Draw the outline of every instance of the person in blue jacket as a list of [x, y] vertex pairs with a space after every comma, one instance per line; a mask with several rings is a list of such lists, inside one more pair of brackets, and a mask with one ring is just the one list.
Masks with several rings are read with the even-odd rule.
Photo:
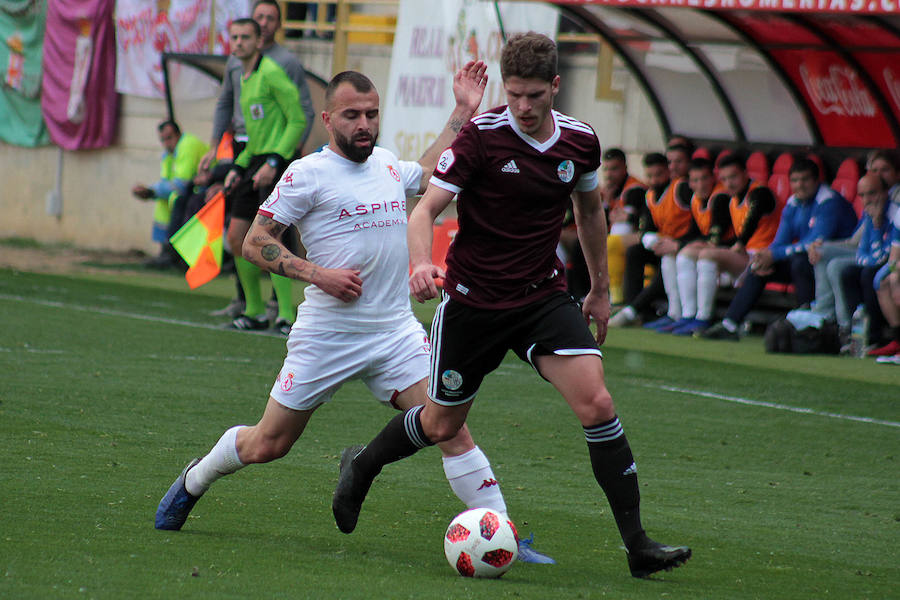
[[703, 332], [702, 338], [739, 340], [739, 326], [758, 300], [769, 281], [792, 283], [795, 288], [796, 304], [800, 306], [809, 305], [815, 297], [815, 281], [813, 267], [806, 252], [814, 242], [845, 238], [851, 236], [858, 220], [852, 205], [837, 192], [819, 181], [819, 167], [811, 160], [803, 158], [795, 161], [789, 173], [792, 194], [788, 199], [782, 213], [776, 235], [769, 247], [756, 253], [752, 258], [743, 283], [728, 308], [724, 319]]

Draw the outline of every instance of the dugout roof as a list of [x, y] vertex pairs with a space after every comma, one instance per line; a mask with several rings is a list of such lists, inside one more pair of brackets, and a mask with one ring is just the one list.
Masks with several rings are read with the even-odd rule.
[[842, 148], [897, 148], [900, 144], [900, 2], [893, 0], [554, 0], [573, 26], [600, 36], [614, 51], [642, 87], [666, 136], [676, 132], [702, 140], [752, 145], [761, 144]]

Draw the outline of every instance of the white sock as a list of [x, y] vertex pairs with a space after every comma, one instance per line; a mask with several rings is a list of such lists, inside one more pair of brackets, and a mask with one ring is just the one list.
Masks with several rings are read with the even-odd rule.
[[208, 454], [200, 460], [200, 462], [188, 471], [185, 478], [185, 487], [192, 496], [201, 496], [213, 482], [225, 475], [233, 473], [245, 466], [239, 459], [236, 447], [236, 439], [238, 431], [246, 426], [235, 426], [226, 431]]
[[682, 318], [695, 318], [697, 311], [697, 261], [683, 254], [679, 254], [676, 258], [676, 270], [677, 274], [678, 290], [681, 301], [682, 313]]
[[628, 321], [632, 321], [636, 319], [637, 313], [635, 309], [632, 306], [628, 305], [622, 308], [620, 312], [625, 315]]
[[726, 330], [733, 333], [733, 332], [737, 331], [738, 324], [732, 320], [728, 318], [722, 320], [722, 324]]
[[682, 307], [679, 292], [676, 265], [676, 258], [673, 254], [665, 255], [661, 258], [661, 270], [663, 278], [664, 287], [668, 301], [668, 307], [667, 316], [673, 320], [677, 320], [681, 318], [682, 312]]
[[489, 508], [505, 514], [507, 509], [500, 487], [494, 476], [489, 461], [478, 446], [461, 455], [449, 457], [443, 457], [443, 465], [445, 473], [451, 488], [458, 498], [469, 508]]
[[697, 298], [698, 304], [696, 316], [698, 320], [710, 321], [713, 314], [716, 293], [718, 285], [718, 268], [716, 262], [706, 259], [699, 259], [697, 262]]

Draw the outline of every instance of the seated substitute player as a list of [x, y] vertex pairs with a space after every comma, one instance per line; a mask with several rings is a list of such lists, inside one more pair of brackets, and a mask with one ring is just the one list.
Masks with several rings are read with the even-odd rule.
[[[859, 180], [858, 193], [863, 203], [863, 213], [858, 226], [860, 237], [853, 262], [849, 264], [837, 261], [834, 283], [836, 288], [833, 293], [837, 303], [842, 305], [836, 313], [844, 316], [843, 324], [848, 326], [853, 311], [860, 303], [864, 304], [869, 320], [869, 341], [879, 347], [889, 342], [893, 337], [881, 309], [875, 282], [880, 269], [887, 263], [891, 249], [893, 230], [891, 205], [883, 182], [877, 175], [867, 174]], [[842, 323], [838, 321], [839, 329]]]
[[719, 283], [720, 272], [726, 274], [735, 282], [747, 266], [749, 259], [754, 253], [767, 247], [774, 238], [778, 225], [780, 214], [775, 196], [766, 186], [751, 180], [746, 169], [744, 158], [737, 154], [730, 154], [718, 161], [719, 176], [723, 190], [730, 198], [728, 202], [729, 226], [736, 236], [730, 245], [705, 245], [696, 252], [679, 256], [677, 267], [679, 275], [679, 291], [684, 285], [685, 297], [694, 296], [696, 305], [694, 322], [679, 328], [679, 334], [696, 335], [704, 331], [711, 325], [715, 307], [715, 298]]
[[[636, 578], [681, 565], [692, 555], [689, 548], [662, 545], [648, 538], [641, 524], [639, 494], [635, 462], [605, 384], [598, 342], [604, 341], [609, 310], [605, 239], [606, 227], [596, 171], [600, 163], [600, 146], [591, 126], [551, 109], [559, 87], [556, 45], [544, 35], [531, 32], [510, 37], [501, 54], [501, 72], [508, 103], [473, 118], [441, 157], [424, 196], [411, 214], [408, 233], [411, 263], [410, 290], [419, 302], [437, 296], [434, 278], [444, 276], [445, 297], [437, 309], [431, 330], [434, 344], [428, 402], [397, 416], [363, 449], [345, 448], [332, 506], [340, 530], [353, 531], [370, 485], [385, 465], [411, 455], [425, 447], [457, 436], [484, 377], [498, 366], [510, 348], [560, 391], [583, 426], [595, 478], [606, 494], [625, 545], [631, 572]], [[591, 287], [581, 308], [566, 292], [562, 266], [555, 253], [564, 214], [573, 193], [579, 237], [591, 275]], [[448, 251], [446, 274], [431, 262], [432, 227], [435, 219], [458, 193], [459, 231]], [[598, 326], [596, 341], [585, 321], [593, 318]], [[502, 167], [514, 159], [519, 171], [511, 174]]]
[[610, 281], [610, 295], [612, 304], [621, 304], [624, 300], [625, 255], [627, 248], [639, 242], [639, 234], [640, 218], [645, 209], [645, 196], [647, 187], [643, 182], [628, 173], [625, 153], [620, 148], [612, 148], [605, 151], [602, 156], [601, 172], [603, 180], [600, 193], [606, 211], [609, 230], [607, 241], [608, 265]]
[[[405, 197], [422, 192], [439, 153], [480, 105], [486, 80], [484, 63], [469, 62], [454, 78], [455, 111], [434, 145], [416, 162], [399, 161], [391, 152], [376, 146], [379, 120], [379, 96], [370, 79], [352, 70], [336, 75], [326, 90], [326, 109], [322, 115], [330, 140], [328, 147], [292, 163], [259, 211], [243, 247], [244, 255], [262, 268], [310, 283], [298, 312], [298, 323], [287, 340], [288, 353], [260, 421], [253, 427], [238, 426], [227, 430], [208, 455], [191, 461], [161, 501], [156, 516], [157, 529], [179, 530], [193, 506], [214, 481], [251, 463], [265, 463], [284, 456], [303, 432], [313, 412], [347, 380], [361, 378], [382, 403], [406, 410], [425, 401], [430, 346], [424, 330], [411, 311], [407, 285], [408, 262]], [[441, 445], [445, 472], [454, 492], [469, 507], [489, 507], [505, 513], [507, 507], [486, 457], [464, 427]], [[280, 240], [281, 233], [296, 222], [308, 249], [308, 261], [291, 254]], [[554, 562], [533, 550], [525, 539], [520, 544], [521, 559], [531, 562]]]
[[900, 261], [900, 210], [895, 215], [890, 254], [887, 262], [876, 274], [874, 284], [882, 313], [888, 325], [892, 338], [888, 343], [881, 347], [870, 350], [867, 355], [877, 357], [878, 362], [900, 365], [900, 271], [897, 266]]
[[[882, 178], [871, 172], [862, 176], [858, 182], [857, 195], [862, 202], [863, 211], [854, 233], [850, 238], [825, 242], [817, 240], [811, 244], [807, 251], [810, 262], [814, 266], [815, 280], [815, 301], [812, 308], [813, 312], [837, 323], [841, 342], [845, 350], [849, 350], [851, 316], [859, 302], [859, 298], [848, 300], [845, 296], [842, 282], [843, 270], [857, 264], [870, 267], [887, 259], [890, 248], [890, 237], [891, 220], [897, 210], [888, 198], [888, 189]], [[868, 301], [867, 310], [870, 317], [870, 332], [879, 330], [880, 312], [872, 284], [877, 274], [870, 272], [871, 278], [867, 277], [866, 292], [862, 297]], [[873, 233], [881, 229], [881, 239]], [[858, 281], [851, 286], [859, 289]]]
[[[662, 257], [670, 255], [673, 260], [666, 266], [671, 268], [674, 281], [674, 258], [682, 246], [698, 237], [698, 231], [693, 221], [690, 206], [692, 193], [687, 180], [673, 176], [666, 156], [658, 153], [650, 153], [643, 158], [648, 186], [646, 193], [644, 211], [640, 218], [640, 243], [630, 246], [626, 251], [625, 286], [625, 306], [610, 319], [609, 326], [614, 327], [626, 326], [654, 315], [653, 302], [666, 297], [662, 269]], [[670, 324], [680, 317], [680, 313], [668, 315], [645, 324], [651, 329]], [[650, 283], [644, 287], [645, 269], [648, 264], [656, 267], [656, 272]]]
[[[639, 241], [638, 229], [641, 215], [645, 208], [646, 185], [628, 173], [626, 156], [620, 148], [610, 148], [603, 152], [601, 166], [602, 182], [600, 191], [609, 229], [607, 240], [607, 254], [610, 284], [611, 304], [621, 304], [623, 300], [623, 288], [625, 268], [625, 249]], [[569, 263], [567, 273], [570, 293], [577, 299], [583, 298], [590, 286], [590, 279], [578, 239], [573, 213], [570, 208], [566, 214], [561, 239]], [[573, 293], [573, 278], [577, 283], [577, 293]]]
[[[717, 185], [712, 162], [704, 157], [691, 160], [689, 171], [689, 184], [692, 191], [691, 210], [694, 222], [703, 237], [688, 244], [673, 258], [669, 255], [662, 258], [664, 282], [670, 305], [669, 315], [673, 314], [672, 305], [676, 307], [675, 314], [680, 310], [680, 318], [668, 325], [656, 329], [660, 332], [670, 332], [677, 335], [692, 335], [703, 323], [697, 320], [698, 294], [696, 263], [698, 256], [703, 249], [725, 247], [733, 242], [734, 234], [729, 211], [729, 197], [722, 185]], [[670, 264], [673, 259], [675, 264], [674, 275]], [[671, 282], [673, 276], [676, 282]]]
[[814, 272], [807, 253], [808, 247], [818, 240], [842, 239], [851, 235], [857, 222], [855, 211], [843, 197], [824, 183], [819, 183], [819, 168], [811, 159], [802, 158], [794, 162], [789, 171], [791, 194], [781, 214], [777, 231], [771, 244], [753, 255], [745, 278], [728, 308], [724, 319], [704, 331], [700, 336], [710, 339], [725, 339], [735, 341], [739, 339], [738, 328], [760, 297], [767, 282], [771, 280], [795, 284], [797, 306], [808, 305], [814, 299], [815, 289]]

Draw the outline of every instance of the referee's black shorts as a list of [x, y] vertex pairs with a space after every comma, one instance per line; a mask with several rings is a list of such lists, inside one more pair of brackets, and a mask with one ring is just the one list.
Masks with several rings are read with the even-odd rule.
[[446, 295], [436, 311], [431, 331], [432, 341], [431, 370], [428, 394], [438, 404], [449, 406], [466, 403], [475, 396], [485, 376], [499, 366], [508, 350], [512, 350], [523, 360], [535, 367], [534, 358], [540, 355], [580, 355], [589, 354], [602, 356], [594, 338], [584, 319], [579, 304], [566, 293], [559, 291], [530, 304], [512, 309], [487, 309], [477, 308], [455, 301]]
[[287, 166], [277, 169], [271, 184], [254, 190], [252, 177], [266, 162], [267, 155], [258, 155], [251, 158], [242, 178], [226, 195], [226, 200], [229, 207], [231, 217], [246, 220], [252, 222], [255, 218], [259, 207], [268, 197], [274, 189]]

